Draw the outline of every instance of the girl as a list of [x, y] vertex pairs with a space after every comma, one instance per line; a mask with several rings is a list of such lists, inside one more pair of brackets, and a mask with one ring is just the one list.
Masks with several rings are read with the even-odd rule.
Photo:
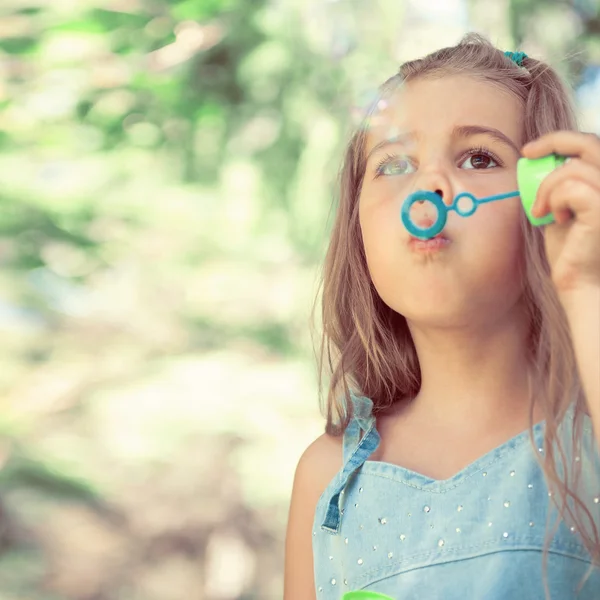
[[[578, 133], [566, 90], [550, 67], [523, 54], [500, 52], [479, 36], [470, 35], [457, 45], [407, 63], [382, 87], [380, 98], [349, 144], [341, 175], [341, 198], [324, 270], [322, 363], [331, 366], [326, 432], [304, 452], [296, 471], [286, 542], [285, 600], [339, 600], [347, 590], [379, 591], [396, 599], [600, 599], [600, 371], [600, 142], [595, 136]], [[463, 190], [480, 197], [516, 190], [516, 165], [520, 155], [535, 158], [554, 153], [574, 157], [543, 180], [533, 211], [539, 216], [552, 212], [557, 222], [542, 228], [529, 225], [519, 198], [484, 204], [468, 219], [451, 212], [441, 236], [425, 242], [412, 238], [401, 223], [400, 210], [404, 197], [417, 190], [436, 191], [448, 204]], [[435, 219], [427, 204], [415, 205], [413, 221], [425, 228]]]

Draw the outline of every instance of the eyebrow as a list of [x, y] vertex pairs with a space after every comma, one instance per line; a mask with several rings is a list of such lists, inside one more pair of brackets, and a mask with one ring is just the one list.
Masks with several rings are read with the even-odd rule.
[[371, 156], [383, 148], [390, 145], [394, 145], [404, 143], [408, 140], [413, 139], [417, 136], [412, 132], [406, 132], [381, 141], [372, 148], [366, 158], [367, 163], [371, 157]]
[[[516, 154], [520, 156], [520, 150], [512, 140], [498, 129], [474, 125], [465, 125], [455, 127], [452, 132], [452, 137], [466, 138], [478, 135], [488, 135], [496, 141], [512, 149]], [[414, 139], [418, 137], [414, 132], [407, 132], [382, 141], [375, 145], [368, 154], [366, 160], [368, 161], [372, 155], [381, 149], [387, 146], [403, 143], [410, 139]]]
[[509, 147], [516, 152], [516, 154], [520, 156], [520, 150], [512, 140], [498, 129], [473, 125], [467, 125], [463, 126], [456, 126], [453, 131], [453, 136], [466, 138], [476, 135], [487, 135], [489, 136], [498, 142], [503, 144]]

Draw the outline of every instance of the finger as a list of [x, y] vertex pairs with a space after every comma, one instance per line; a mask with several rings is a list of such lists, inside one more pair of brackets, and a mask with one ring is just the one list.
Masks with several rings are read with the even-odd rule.
[[536, 200], [532, 209], [532, 215], [540, 217], [550, 212], [549, 199], [550, 192], [564, 181], [577, 180], [587, 183], [596, 190], [596, 194], [600, 194], [600, 169], [580, 159], [575, 158], [570, 160], [547, 175], [542, 181], [538, 189]]
[[594, 134], [571, 131], [559, 131], [547, 134], [525, 145], [522, 149], [522, 154], [527, 158], [537, 158], [551, 154], [556, 154], [564, 156], [576, 156], [589, 163], [600, 167], [600, 138]]
[[592, 220], [596, 223], [600, 223], [600, 192], [594, 187], [587, 182], [577, 179], [565, 179], [555, 186], [549, 193], [548, 198], [549, 211], [553, 214], [557, 224], [562, 224], [566, 222], [574, 216], [579, 221], [588, 221]]

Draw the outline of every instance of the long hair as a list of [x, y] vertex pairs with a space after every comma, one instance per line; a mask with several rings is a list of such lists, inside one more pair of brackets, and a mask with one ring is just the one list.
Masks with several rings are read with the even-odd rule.
[[[380, 413], [393, 404], [416, 395], [421, 386], [421, 374], [415, 347], [405, 318], [386, 305], [379, 296], [369, 275], [359, 223], [358, 203], [365, 170], [365, 147], [369, 119], [375, 112], [377, 102], [349, 142], [340, 174], [339, 201], [323, 271], [322, 292], [322, 336], [320, 348], [320, 381], [328, 380], [328, 392], [322, 399], [322, 409], [327, 420], [326, 431], [333, 435], [342, 435], [352, 416], [351, 391], [372, 399], [374, 414]], [[536, 452], [558, 512], [554, 533], [562, 519], [577, 530], [594, 563], [600, 565], [600, 542], [595, 521], [574, 489], [582, 468], [573, 457], [578, 456], [585, 405], [567, 320], [553, 285], [541, 230], [533, 227], [522, 214], [525, 270], [524, 299], [530, 325], [527, 350], [533, 374], [530, 419], [532, 440], [534, 394], [540, 403], [546, 424], [543, 456]], [[526, 57], [520, 67], [483, 37], [470, 33], [458, 45], [436, 51], [426, 57], [403, 64], [397, 73], [380, 87], [379, 101], [402, 83], [419, 78], [464, 74], [506, 89], [522, 102], [524, 120], [523, 140], [527, 142], [554, 130], [575, 130], [577, 126], [569, 92], [553, 69], [538, 60]], [[573, 402], [575, 408], [573, 426], [574, 435], [572, 452], [566, 453], [558, 436], [559, 426]], [[553, 534], [548, 527], [548, 543]], [[548, 564], [545, 551], [544, 568]]]

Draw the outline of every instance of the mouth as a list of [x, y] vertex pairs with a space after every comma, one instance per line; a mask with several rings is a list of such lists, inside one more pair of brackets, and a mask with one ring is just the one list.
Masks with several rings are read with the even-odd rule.
[[447, 248], [451, 243], [450, 239], [442, 234], [439, 234], [432, 238], [425, 240], [411, 236], [408, 243], [411, 250], [415, 252], [424, 253], [432, 253], [439, 252]]

